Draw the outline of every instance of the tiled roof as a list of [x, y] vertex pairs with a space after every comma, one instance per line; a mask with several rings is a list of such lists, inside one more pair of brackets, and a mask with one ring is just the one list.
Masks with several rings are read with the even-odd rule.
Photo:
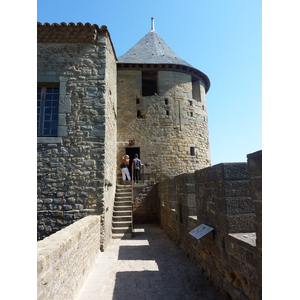
[[148, 33], [144, 37], [122, 56], [118, 57], [118, 62], [123, 63], [154, 64], [173, 64], [184, 65], [189, 67], [193, 67], [178, 56], [165, 42], [153, 29]]
[[104, 24], [100, 29], [97, 24], [92, 25], [89, 23], [81, 24], [83, 23], [71, 23], [67, 24], [63, 22], [59, 24], [55, 23], [51, 24], [47, 23], [41, 24], [39, 21], [37, 24], [37, 43], [93, 43], [96, 38], [97, 32], [102, 31], [108, 31], [106, 26]]

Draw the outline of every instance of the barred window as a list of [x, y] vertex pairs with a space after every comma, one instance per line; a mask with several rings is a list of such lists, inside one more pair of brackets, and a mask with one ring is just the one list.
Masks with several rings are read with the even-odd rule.
[[59, 96], [59, 87], [55, 86], [38, 86], [37, 89], [37, 136], [57, 136], [58, 122], [58, 118]]

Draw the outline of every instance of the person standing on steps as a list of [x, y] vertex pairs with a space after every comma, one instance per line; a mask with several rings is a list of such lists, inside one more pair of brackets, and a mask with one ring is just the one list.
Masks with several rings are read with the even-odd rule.
[[127, 178], [130, 182], [131, 184], [131, 179], [128, 167], [129, 165], [129, 161], [130, 159], [128, 155], [126, 155], [122, 157], [122, 162], [120, 166], [120, 167], [122, 171], [122, 178], [124, 182], [124, 185], [126, 185], [126, 176]]
[[138, 158], [138, 154], [135, 154], [135, 158], [133, 160], [134, 176], [133, 175], [134, 179], [134, 182], [137, 183], [140, 178], [140, 167], [144, 165], [142, 164], [140, 159]]

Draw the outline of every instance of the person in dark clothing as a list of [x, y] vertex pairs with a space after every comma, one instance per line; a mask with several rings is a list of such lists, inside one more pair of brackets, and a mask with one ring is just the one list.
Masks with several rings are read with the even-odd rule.
[[140, 178], [140, 169], [142, 165], [143, 167], [143, 164], [142, 164], [140, 159], [138, 158], [138, 154], [135, 154], [135, 159], [134, 157], [133, 162], [134, 180], [135, 183], [138, 183], [138, 181]]

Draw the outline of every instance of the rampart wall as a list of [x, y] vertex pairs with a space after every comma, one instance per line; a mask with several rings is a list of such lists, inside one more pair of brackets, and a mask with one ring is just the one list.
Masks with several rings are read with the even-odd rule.
[[[262, 293], [262, 151], [247, 155], [248, 163], [238, 163], [220, 164], [191, 173], [183, 174], [155, 183], [149, 184], [135, 199], [135, 222], [155, 222], [160, 221], [162, 227], [178, 246], [197, 266], [206, 275], [207, 279], [228, 299], [255, 300], [261, 299]], [[37, 265], [38, 299], [73, 299], [77, 294], [99, 252], [101, 240], [100, 229], [101, 216], [88, 216], [38, 242], [37, 250], [38, 260]], [[215, 230], [198, 240], [188, 233], [202, 223], [214, 228]]]
[[[262, 198], [262, 169], [261, 165], [262, 151], [247, 155], [248, 163], [236, 163], [220, 164], [197, 171], [191, 174], [183, 174], [172, 178], [166, 179], [158, 184], [158, 194], [160, 202], [160, 219], [161, 225], [167, 233], [182, 250], [202, 271], [216, 288], [223, 292], [225, 296], [235, 299], [261, 299], [262, 287], [262, 250], [261, 246], [262, 234], [261, 210]], [[214, 228], [214, 231], [198, 240], [188, 233], [202, 223]]]
[[69, 226], [37, 243], [37, 300], [52, 299], [67, 299], [71, 300], [75, 298], [87, 277], [92, 266], [100, 251], [100, 216], [87, 216]]

